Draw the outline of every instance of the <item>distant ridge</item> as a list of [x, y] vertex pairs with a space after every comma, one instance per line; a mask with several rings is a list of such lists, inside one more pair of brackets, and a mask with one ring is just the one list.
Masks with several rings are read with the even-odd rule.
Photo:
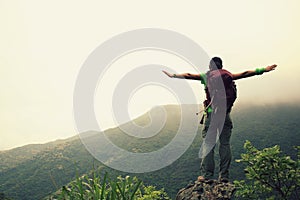
[[[94, 168], [100, 168], [109, 172], [112, 176], [126, 173], [113, 170], [104, 166], [99, 162], [94, 159], [84, 147], [78, 137], [78, 135], [70, 138], [42, 144], [28, 145], [10, 150], [0, 152], [0, 191], [9, 197], [16, 199], [40, 199], [48, 195], [57, 190], [62, 186], [75, 179], [77, 172], [80, 177], [80, 175], [88, 173]], [[284, 152], [293, 156], [293, 145], [299, 145], [300, 131], [300, 107], [291, 105], [270, 106], [264, 106], [234, 107], [232, 114], [234, 125], [232, 137], [233, 161], [231, 170], [231, 174], [234, 179], [239, 179], [244, 177], [242, 166], [234, 162], [243, 152], [243, 144], [246, 139], [251, 141], [256, 147], [260, 148], [267, 147], [279, 144]], [[143, 180], [147, 184], [155, 185], [159, 188], [164, 187], [169, 195], [174, 198], [178, 190], [187, 185], [190, 180], [194, 180], [199, 174], [199, 164], [198, 153], [201, 142], [200, 130], [193, 143], [185, 154], [171, 165], [165, 168], [152, 173], [138, 174], [139, 179]], [[135, 139], [125, 134], [117, 127], [106, 130], [105, 133], [116, 145], [133, 152], [148, 152], [162, 147], [168, 143], [173, 137], [179, 122], [179, 106], [172, 105], [165, 107], [169, 117], [167, 120], [166, 127], [157, 135], [148, 139]], [[149, 123], [148, 113], [145, 114], [136, 119], [136, 123], [145, 124]], [[187, 117], [195, 117], [198, 110], [191, 109], [190, 113]]]

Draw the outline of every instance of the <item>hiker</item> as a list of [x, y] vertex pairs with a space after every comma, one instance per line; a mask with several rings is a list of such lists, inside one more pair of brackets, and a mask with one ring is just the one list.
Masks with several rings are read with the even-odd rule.
[[[199, 182], [213, 178], [215, 165], [214, 160], [214, 148], [218, 137], [220, 144], [219, 149], [220, 163], [219, 180], [225, 182], [229, 182], [229, 170], [231, 159], [230, 139], [233, 126], [230, 116], [231, 109], [236, 98], [236, 86], [234, 80], [236, 80], [262, 74], [266, 72], [269, 72], [275, 69], [277, 65], [271, 65], [264, 68], [258, 68], [255, 70], [249, 70], [241, 73], [233, 74], [223, 68], [222, 60], [218, 57], [214, 57], [210, 60], [208, 73], [198, 74], [185, 73], [181, 74], [172, 74], [163, 70], [164, 73], [171, 78], [199, 80], [205, 87], [206, 99], [204, 102], [204, 114], [199, 124], [204, 124], [203, 131], [202, 129], [203, 144], [206, 144], [206, 151], [202, 149], [205, 153], [199, 158], [202, 158], [201, 165], [201, 171], [202, 175], [198, 177]], [[213, 112], [215, 116], [220, 116], [222, 124], [215, 125], [216, 123], [211, 124], [211, 117]], [[218, 84], [218, 80], [222, 80], [221, 84]], [[222, 87], [220, 90], [220, 85], [224, 88], [222, 94]], [[219, 127], [221, 127], [221, 131], [219, 131]]]

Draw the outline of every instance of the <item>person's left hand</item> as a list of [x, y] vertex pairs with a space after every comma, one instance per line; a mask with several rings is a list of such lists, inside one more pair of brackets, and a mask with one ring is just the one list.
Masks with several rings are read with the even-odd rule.
[[272, 64], [274, 65], [268, 66], [265, 68], [265, 72], [270, 72], [268, 71], [276, 70], [274, 69], [278, 66], [276, 64]]

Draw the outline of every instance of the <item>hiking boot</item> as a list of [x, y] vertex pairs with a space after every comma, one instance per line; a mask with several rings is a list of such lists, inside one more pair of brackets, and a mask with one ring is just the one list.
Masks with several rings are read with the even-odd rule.
[[198, 176], [198, 177], [197, 181], [200, 182], [210, 184], [214, 182], [214, 180], [212, 179], [206, 178], [203, 176]]
[[198, 176], [197, 181], [200, 182], [204, 182], [206, 179], [205, 180], [204, 176]]

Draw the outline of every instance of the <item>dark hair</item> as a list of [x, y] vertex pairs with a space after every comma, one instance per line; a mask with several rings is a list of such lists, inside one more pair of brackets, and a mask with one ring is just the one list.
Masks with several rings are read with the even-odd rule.
[[223, 67], [221, 58], [217, 57], [213, 57], [210, 61], [209, 68], [212, 70], [217, 68], [218, 69], [222, 69], [222, 67]]

